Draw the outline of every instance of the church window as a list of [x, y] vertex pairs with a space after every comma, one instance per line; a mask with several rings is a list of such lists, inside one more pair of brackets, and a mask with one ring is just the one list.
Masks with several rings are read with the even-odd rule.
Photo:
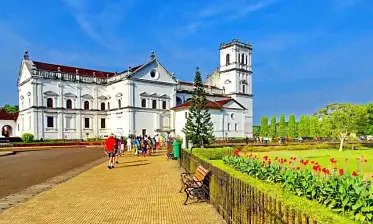
[[234, 119], [235, 117], [234, 113], [230, 113], [232, 114], [230, 115], [231, 119]]
[[[105, 103], [103, 101], [101, 104], [101, 109], [102, 111], [105, 110]], [[108, 104], [109, 106], [109, 103]]]
[[238, 124], [236, 122], [235, 127], [235, 131], [238, 131]]
[[146, 106], [146, 99], [142, 99], [141, 102], [141, 106], [145, 108]]
[[246, 84], [243, 84], [242, 87], [242, 93], [246, 93]]
[[246, 66], [248, 63], [248, 56], [246, 54], [246, 62], [245, 60], [246, 64], [245, 62]]
[[228, 131], [230, 131], [231, 127], [230, 128], [230, 124], [229, 122], [227, 127]]
[[155, 70], [151, 70], [150, 75], [152, 78], [155, 78], [156, 75], [156, 71]]
[[102, 129], [106, 128], [106, 122], [105, 118], [101, 118], [101, 127]]
[[72, 100], [70, 99], [69, 98], [66, 102], [66, 108], [68, 109], [72, 109]]
[[84, 118], [84, 126], [85, 128], [89, 128], [90, 126], [90, 119], [88, 118]]
[[47, 98], [47, 107], [49, 108], [53, 108], [53, 99], [51, 98]]
[[47, 127], [52, 128], [50, 127], [54, 127], [54, 120], [53, 116], [47, 116]]
[[108, 110], [110, 110], [110, 102], [106, 103], [108, 104]]
[[245, 57], [244, 59], [245, 55], [243, 53], [241, 56], [241, 64], [245, 64], [244, 61]]
[[121, 106], [121, 99], [119, 99], [118, 102], [118, 107], [120, 110]]
[[157, 108], [157, 101], [156, 100], [152, 100], [152, 108], [155, 109]]
[[89, 110], [89, 101], [84, 101], [84, 110]]
[[176, 104], [177, 106], [181, 104], [182, 104], [182, 99], [180, 97], [176, 97]]
[[230, 55], [228, 54], [226, 54], [226, 65], [229, 65], [230, 63]]
[[166, 109], [167, 107], [167, 102], [166, 101], [162, 101], [162, 109]]
[[240, 60], [241, 58], [241, 54], [238, 54], [238, 64], [242, 63], [241, 62]]

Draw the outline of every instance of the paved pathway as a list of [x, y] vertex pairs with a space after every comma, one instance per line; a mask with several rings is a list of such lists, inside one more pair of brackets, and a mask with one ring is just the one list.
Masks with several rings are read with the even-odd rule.
[[0, 213], [0, 223], [83, 223], [154, 223], [189, 223], [193, 224], [202, 223], [225, 223], [211, 205], [207, 203], [194, 203], [183, 206], [185, 195], [178, 192], [180, 186], [179, 175], [181, 171], [176, 161], [166, 161], [164, 154], [138, 158], [132, 155], [127, 154], [120, 158], [120, 164], [110, 171], [104, 163], [54, 188], [39, 195], [24, 203]]

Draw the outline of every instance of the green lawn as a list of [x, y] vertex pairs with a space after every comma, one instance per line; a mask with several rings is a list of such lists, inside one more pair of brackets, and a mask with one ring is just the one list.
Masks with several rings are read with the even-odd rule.
[[[373, 172], [373, 148], [367, 149], [351, 150], [347, 150], [340, 152], [336, 149], [330, 150], [331, 149], [326, 149], [290, 151], [284, 150], [280, 151], [260, 152], [253, 152], [252, 155], [257, 155], [260, 159], [267, 155], [273, 160], [277, 157], [282, 158], [286, 158], [288, 161], [292, 156], [297, 158], [294, 164], [294, 166], [304, 167], [300, 162], [301, 159], [318, 162], [322, 167], [333, 168], [329, 160], [331, 158], [335, 158], [337, 161], [336, 166], [345, 170], [350, 174], [354, 171], [358, 172], [359, 175], [363, 174], [365, 177], [372, 178]], [[361, 161], [359, 166], [357, 158], [362, 157], [368, 161], [365, 163]], [[305, 167], [309, 168], [313, 168], [310, 164]]]

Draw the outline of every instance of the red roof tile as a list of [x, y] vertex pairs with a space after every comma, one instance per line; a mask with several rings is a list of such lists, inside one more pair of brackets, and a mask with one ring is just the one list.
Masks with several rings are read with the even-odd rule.
[[[208, 99], [207, 108], [212, 109], [220, 109], [227, 103], [234, 99], [223, 99], [225, 100], [215, 101], [209, 101]], [[176, 110], [179, 110], [189, 108], [192, 104], [191, 100], [184, 103], [170, 109]]]
[[0, 108], [0, 120], [12, 120], [16, 121], [18, 117], [18, 112], [16, 113], [9, 113], [5, 110], [2, 108]]
[[115, 73], [88, 69], [81, 68], [54, 64], [45, 63], [41, 62], [33, 61], [34, 65], [35, 65], [36, 69], [50, 71], [55, 72], [59, 71], [63, 73], [71, 73], [75, 74], [77, 69], [79, 75], [88, 76], [94, 76], [99, 78], [103, 78], [108, 76], [111, 77], [115, 75]]

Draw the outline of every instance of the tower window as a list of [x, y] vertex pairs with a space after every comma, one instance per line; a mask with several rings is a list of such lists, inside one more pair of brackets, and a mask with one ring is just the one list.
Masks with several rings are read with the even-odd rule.
[[228, 54], [226, 54], [226, 65], [229, 65], [230, 63], [230, 55]]
[[119, 99], [118, 102], [118, 107], [120, 110], [121, 106], [121, 99]]
[[69, 98], [66, 102], [66, 108], [68, 109], [72, 109], [72, 100], [70, 99]]
[[240, 59], [241, 61], [241, 54], [238, 54], [238, 63], [239, 65], [241, 63]]
[[47, 98], [47, 107], [49, 108], [53, 108], [53, 99], [51, 98]]
[[106, 128], [106, 122], [105, 118], [101, 118], [101, 127], [102, 129]]
[[248, 62], [248, 56], [246, 54], [246, 63], [245, 63], [247, 66]]
[[[101, 104], [101, 110], [105, 110], [105, 103], [103, 101]], [[109, 103], [108, 104], [109, 106]]]
[[246, 93], [246, 84], [243, 84], [242, 87], [242, 93]]
[[142, 99], [141, 102], [141, 106], [145, 108], [146, 106], [146, 99]]
[[166, 109], [167, 108], [167, 104], [166, 101], [163, 101], [162, 104], [162, 109]]
[[84, 101], [84, 110], [89, 110], [89, 101]]
[[47, 116], [47, 127], [54, 127], [54, 118], [51, 116]]
[[241, 64], [246, 64], [244, 63], [245, 57], [244, 59], [245, 55], [243, 53], [241, 56]]
[[110, 102], [107, 103], [108, 110], [110, 110]]
[[89, 128], [90, 126], [90, 119], [88, 118], [84, 118], [84, 126], [85, 128]]
[[156, 100], [152, 100], [152, 108], [155, 109], [157, 108], [157, 101]]

